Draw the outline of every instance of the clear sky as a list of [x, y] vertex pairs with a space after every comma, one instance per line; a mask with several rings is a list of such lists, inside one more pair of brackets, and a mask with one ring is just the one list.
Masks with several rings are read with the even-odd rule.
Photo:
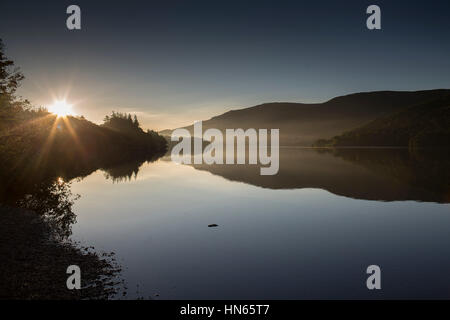
[[[206, 119], [228, 110], [274, 101], [320, 102], [339, 95], [355, 92], [381, 90], [413, 90], [439, 88], [450, 88], [450, 1], [362, 0], [330, 1], [319, 0], [309, 1], [217, 1], [132, 1], [36, 1], [2, 0], [0, 6], [0, 36], [6, 44], [8, 56], [15, 60], [27, 77], [19, 93], [36, 104], [45, 106], [65, 96], [77, 112], [98, 123], [112, 110], [136, 113], [145, 128], [164, 129], [190, 124], [194, 120]], [[66, 27], [66, 7], [71, 4], [79, 4], [82, 14], [82, 31], [69, 31]], [[382, 14], [382, 30], [371, 31], [366, 28], [366, 7], [371, 4], [380, 5]]]

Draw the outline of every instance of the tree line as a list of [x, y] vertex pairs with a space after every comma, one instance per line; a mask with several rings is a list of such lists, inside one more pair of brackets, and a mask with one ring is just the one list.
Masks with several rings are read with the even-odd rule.
[[69, 178], [88, 174], [94, 170], [101, 168], [107, 168], [128, 161], [142, 161], [153, 160], [157, 155], [166, 153], [167, 141], [154, 130], [142, 130], [137, 116], [115, 111], [105, 117], [102, 125], [98, 125], [89, 121], [84, 116], [69, 116], [62, 118], [48, 112], [45, 108], [33, 106], [31, 102], [17, 95], [17, 90], [25, 76], [6, 55], [4, 44], [0, 38], [0, 178], [4, 189], [9, 183], [17, 184], [19, 180], [27, 181], [31, 179], [35, 181], [51, 176], [63, 176]]

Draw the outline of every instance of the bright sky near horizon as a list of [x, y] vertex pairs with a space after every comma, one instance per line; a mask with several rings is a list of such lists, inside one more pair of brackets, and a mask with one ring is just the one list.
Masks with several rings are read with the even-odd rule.
[[144, 127], [159, 130], [191, 124], [195, 120], [202, 120], [229, 110], [274, 101], [320, 102], [336, 96], [355, 92], [381, 90], [411, 90], [450, 88], [450, 22], [448, 15], [450, 4], [447, 0], [437, 1], [376, 0], [382, 11], [382, 30], [371, 31], [366, 28], [366, 9], [373, 1], [358, 0], [340, 1], [194, 1], [77, 1], [82, 13], [82, 30], [72, 32], [66, 28], [66, 9], [72, 1], [44, 1], [40, 2], [3, 0], [0, 9], [0, 36], [6, 45], [7, 53], [27, 76], [19, 93], [37, 105], [48, 106], [56, 100], [67, 99], [76, 113], [98, 123], [112, 110], [135, 113]]

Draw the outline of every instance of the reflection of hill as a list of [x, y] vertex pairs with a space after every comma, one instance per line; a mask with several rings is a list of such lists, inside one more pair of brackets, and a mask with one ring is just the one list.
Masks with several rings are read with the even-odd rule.
[[433, 158], [425, 156], [410, 155], [406, 149], [373, 149], [340, 149], [334, 152], [311, 149], [280, 148], [280, 170], [276, 176], [260, 176], [259, 171], [260, 165], [194, 165], [195, 169], [207, 171], [233, 181], [238, 181], [266, 188], [277, 189], [320, 188], [338, 195], [359, 199], [390, 201], [401, 200], [411, 200], [441, 202], [449, 202], [449, 196], [450, 189], [446, 181], [450, 181], [444, 173], [449, 163], [447, 158]]
[[450, 166], [450, 156], [447, 149], [422, 149], [411, 152], [404, 149], [378, 149], [369, 148], [365, 149], [334, 149], [333, 152], [336, 156], [369, 169], [372, 173], [390, 177], [407, 185], [419, 190], [421, 196], [417, 200], [444, 202], [450, 202], [450, 173], [447, 168]]

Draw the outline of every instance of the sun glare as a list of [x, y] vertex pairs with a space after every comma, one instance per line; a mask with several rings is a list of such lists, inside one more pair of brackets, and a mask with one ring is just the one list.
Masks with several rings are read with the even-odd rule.
[[52, 113], [57, 115], [59, 117], [63, 117], [71, 115], [74, 115], [72, 108], [72, 105], [68, 104], [65, 100], [59, 100], [61, 101], [56, 101], [51, 105], [48, 107], [48, 111]]

